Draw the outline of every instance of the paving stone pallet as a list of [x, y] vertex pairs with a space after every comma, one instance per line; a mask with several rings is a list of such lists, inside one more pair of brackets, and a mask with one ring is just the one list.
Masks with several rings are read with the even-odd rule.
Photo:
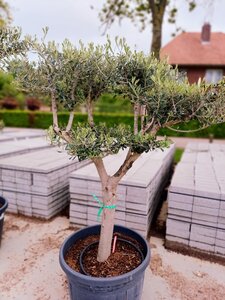
[[80, 162], [76, 159], [72, 161], [65, 152], [59, 152], [58, 148], [54, 147], [11, 157], [0, 159], [0, 187], [1, 193], [9, 202], [8, 212], [19, 213], [29, 216], [41, 217], [47, 220], [62, 210], [69, 202], [69, 174], [73, 171], [81, 167], [86, 165], [89, 161]]
[[3, 142], [7, 141], [20, 140], [27, 138], [34, 138], [46, 136], [46, 132], [44, 130], [38, 129], [14, 129], [6, 128], [8, 129], [3, 129], [0, 133], [0, 143]]
[[215, 254], [225, 256], [225, 145], [221, 144], [190, 143], [187, 146], [182, 157], [181, 161], [177, 166], [170, 185], [168, 196], [168, 212], [166, 236], [166, 240], [183, 244], [190, 247], [195, 248]]
[[[154, 213], [159, 202], [161, 193], [167, 182], [173, 159], [174, 145], [162, 152], [160, 149], [151, 152], [142, 154], [140, 158], [135, 163], [121, 181], [118, 187], [118, 202], [116, 210], [115, 223], [117, 224], [124, 225], [136, 230], [143, 235], [147, 235]], [[81, 169], [73, 172], [70, 176], [70, 221], [73, 226], [86, 226], [98, 223], [97, 216], [100, 207], [97, 201], [92, 197], [93, 193], [102, 202], [101, 184], [94, 164], [91, 164]], [[112, 175], [119, 168], [126, 156], [126, 151], [122, 151], [117, 155], [111, 155], [103, 159], [104, 160], [108, 174]]]
[[51, 147], [50, 143], [47, 141], [46, 137], [42, 136], [44, 137], [25, 138], [17, 140], [17, 139], [6, 141], [0, 143], [0, 158], [8, 157], [13, 156], [20, 154], [29, 152], [42, 149]]

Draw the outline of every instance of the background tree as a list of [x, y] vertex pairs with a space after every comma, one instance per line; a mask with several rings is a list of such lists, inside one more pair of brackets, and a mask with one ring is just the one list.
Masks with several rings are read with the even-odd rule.
[[2, 27], [7, 25], [11, 22], [11, 18], [10, 9], [8, 3], [3, 0], [0, 0], [0, 28], [2, 28]]
[[1, 105], [6, 108], [9, 107], [16, 108], [18, 105], [20, 108], [24, 108], [24, 95], [18, 91], [12, 83], [13, 79], [13, 75], [8, 73], [8, 68], [9, 64], [20, 56], [25, 54], [25, 53], [29, 48], [29, 43], [30, 37], [21, 38], [21, 28], [12, 27], [0, 26], [0, 99], [5, 98], [1, 101]]
[[[53, 41], [45, 43], [45, 37], [47, 33], [47, 28], [44, 31], [44, 38], [39, 42], [35, 39], [29, 40], [30, 50], [36, 56], [36, 60], [31, 61], [28, 56], [25, 56], [21, 59], [14, 60], [8, 63], [8, 69], [16, 79], [15, 83], [18, 89], [22, 89], [24, 92], [29, 93], [34, 96], [47, 96], [51, 98], [52, 111], [57, 110], [57, 102], [62, 103], [70, 112], [68, 126], [65, 132], [65, 138], [66, 136], [66, 131], [70, 129], [73, 121], [74, 113], [73, 111], [78, 99], [75, 97], [77, 76], [76, 71], [78, 67], [76, 57], [77, 53], [71, 45], [69, 41], [65, 40], [62, 44], [62, 52], [59, 51], [59, 45]], [[58, 130], [57, 126], [58, 122], [58, 116], [53, 113], [53, 125], [56, 131]], [[69, 101], [67, 103], [63, 102], [65, 98]]]
[[[168, 22], [175, 23], [176, 16], [177, 12], [175, 1], [161, 0], [106, 0], [102, 8], [100, 15], [100, 19], [106, 30], [117, 20], [121, 21], [123, 18], [127, 18], [139, 26], [142, 31], [151, 24], [152, 28], [151, 52], [154, 52], [155, 56], [159, 58], [159, 50], [161, 49], [162, 33], [162, 27], [166, 11], [168, 14]], [[196, 5], [196, 1], [189, 0], [185, 0], [189, 7], [189, 11], [192, 11]]]
[[24, 100], [24, 96], [15, 86], [13, 82], [14, 79], [12, 75], [8, 73], [0, 71], [0, 106], [5, 107], [5, 105], [7, 109], [7, 104], [9, 104], [9, 102], [14, 102], [14, 106], [18, 106], [23, 109], [25, 104]]
[[24, 55], [27, 50], [29, 49], [29, 45], [31, 40], [31, 38], [27, 36], [23, 38], [21, 36], [21, 30], [20, 28], [12, 27], [4, 27], [0, 28], [0, 70], [5, 70], [8, 65], [10, 61], [16, 59], [17, 56]]

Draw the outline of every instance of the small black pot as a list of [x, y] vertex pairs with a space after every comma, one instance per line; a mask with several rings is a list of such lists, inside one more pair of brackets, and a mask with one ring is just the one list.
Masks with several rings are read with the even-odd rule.
[[118, 276], [106, 278], [91, 277], [77, 272], [70, 268], [66, 263], [64, 257], [71, 246], [78, 240], [94, 234], [100, 234], [100, 225], [96, 225], [94, 226], [89, 226], [74, 233], [66, 239], [61, 247], [59, 257], [60, 264], [67, 276], [69, 282], [70, 298], [72, 300], [122, 300], [128, 299], [131, 300], [140, 300], [141, 298], [143, 286], [145, 270], [149, 264], [150, 258], [150, 249], [145, 239], [135, 231], [122, 226], [114, 225], [114, 231], [124, 234], [134, 239], [136, 239], [141, 246], [144, 259], [142, 263], [135, 269], [125, 274]]
[[0, 212], [0, 247], [1, 245], [2, 235], [3, 229], [4, 217], [4, 213], [8, 206], [8, 203], [6, 199], [0, 196], [0, 205], [1, 203]]

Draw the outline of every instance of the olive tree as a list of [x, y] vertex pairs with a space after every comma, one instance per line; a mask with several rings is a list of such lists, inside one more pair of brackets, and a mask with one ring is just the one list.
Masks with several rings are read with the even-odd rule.
[[[67, 150], [70, 155], [76, 157], [80, 160], [91, 159], [97, 169], [102, 186], [102, 219], [98, 255], [98, 262], [106, 261], [110, 254], [113, 232], [115, 211], [117, 203], [117, 188], [120, 181], [143, 152], [147, 152], [159, 148], [168, 147], [169, 143], [166, 139], [157, 139], [157, 131], [163, 127], [170, 127], [181, 122], [196, 118], [200, 121], [202, 127], [225, 121], [224, 83], [214, 87], [203, 84], [195, 85], [189, 85], [187, 81], [182, 79], [177, 70], [172, 69], [166, 62], [158, 60], [152, 56], [147, 56], [142, 53], [131, 51], [123, 41], [118, 41], [118, 50], [114, 51], [109, 41], [105, 46], [83, 45], [76, 49], [68, 41], [59, 47], [52, 43], [45, 44], [34, 42], [33, 49], [38, 53], [39, 59], [37, 66], [22, 71], [18, 67], [15, 73], [21, 85], [34, 86], [42, 92], [51, 93], [53, 120], [52, 134], [57, 141], [60, 137], [65, 141]], [[129, 98], [134, 108], [134, 129], [117, 124], [110, 128], [103, 124], [95, 125], [92, 107], [101, 93], [109, 91]], [[87, 124], [72, 126], [73, 118], [69, 118], [67, 126], [60, 126], [57, 115], [58, 111], [57, 104], [60, 100], [72, 114], [76, 103], [80, 101], [87, 104], [88, 120]], [[113, 175], [108, 174], [104, 161], [104, 157], [110, 154], [116, 154], [122, 149], [126, 151], [126, 156], [123, 162]], [[28, 76], [20, 76], [26, 72]], [[35, 79], [32, 72], [36, 73]]]
[[10, 8], [7, 2], [3, 0], [0, 0], [0, 28], [1, 28], [9, 24], [11, 21], [12, 20], [10, 12]]
[[29, 45], [28, 41], [31, 39], [28, 37], [21, 38], [21, 29], [16, 27], [0, 27], [0, 69], [4, 70], [6, 64], [7, 65], [8, 64], [10, 60], [14, 59], [18, 55], [23, 55], [28, 49]]

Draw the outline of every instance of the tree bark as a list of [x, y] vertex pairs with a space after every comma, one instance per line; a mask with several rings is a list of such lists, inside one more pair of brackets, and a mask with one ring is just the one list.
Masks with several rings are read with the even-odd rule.
[[124, 162], [120, 167], [117, 172], [112, 176], [115, 177], [118, 183], [129, 170], [132, 166], [135, 161], [140, 157], [141, 153], [131, 152], [129, 149], [129, 151], [126, 158]]
[[[113, 235], [114, 223], [115, 208], [103, 208], [102, 219], [100, 236], [97, 260], [100, 262], [103, 262], [107, 260], [111, 253], [111, 247]], [[115, 184], [112, 177], [108, 177], [107, 183], [103, 188], [103, 204], [109, 206], [116, 205], [117, 201], [117, 194], [116, 190], [118, 184]]]
[[88, 121], [89, 125], [92, 127], [94, 126], [93, 111], [93, 105], [90, 95], [87, 100], [87, 105]]
[[152, 13], [152, 35], [151, 52], [153, 52], [156, 58], [159, 58], [160, 48], [161, 50], [162, 34], [162, 28], [163, 20], [167, 3], [167, 0], [162, 0], [157, 3], [153, 0], [147, 0], [149, 1], [149, 5]]
[[74, 112], [73, 111], [71, 112], [70, 113], [68, 121], [66, 128], [66, 132], [69, 132], [71, 130], [73, 123], [74, 116]]
[[146, 105], [141, 105], [141, 113], [140, 111], [141, 117], [141, 131], [143, 134], [145, 125], [146, 109]]
[[51, 91], [51, 101], [52, 105], [53, 121], [53, 129], [57, 131], [59, 130], [58, 122], [58, 118], [57, 111], [58, 113], [57, 107], [56, 100], [55, 96], [54, 91]]
[[[117, 187], [119, 183], [122, 178], [132, 166], [134, 162], [141, 154], [137, 153], [134, 153], [129, 150], [127, 154], [126, 158], [121, 166], [117, 172], [113, 176], [109, 176], [106, 171], [104, 165], [102, 158], [93, 158], [92, 160], [96, 167], [101, 180], [102, 186], [102, 193], [104, 206], [112, 206], [117, 204]], [[111, 247], [113, 234], [114, 224], [115, 206], [114, 208], [103, 208], [101, 228], [97, 260], [100, 262], [103, 262], [107, 260], [111, 253]]]
[[140, 111], [140, 107], [139, 103], [135, 103], [134, 106], [134, 134], [136, 135], [138, 132], [138, 120]]

